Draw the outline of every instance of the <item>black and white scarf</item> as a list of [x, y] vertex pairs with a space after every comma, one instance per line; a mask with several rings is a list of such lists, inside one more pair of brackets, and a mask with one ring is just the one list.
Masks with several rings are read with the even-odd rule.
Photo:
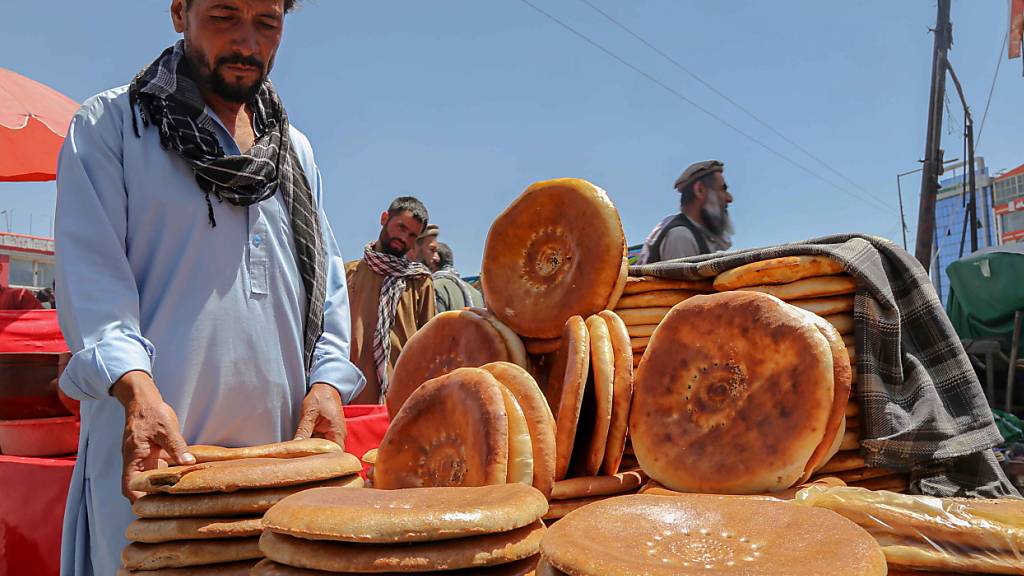
[[379, 297], [378, 318], [373, 345], [374, 360], [380, 385], [380, 400], [383, 404], [389, 385], [387, 370], [391, 348], [390, 334], [394, 325], [398, 303], [405, 289], [407, 278], [430, 277], [430, 270], [421, 264], [401, 257], [374, 250], [372, 242], [364, 248], [364, 258], [370, 270], [384, 277]]
[[[326, 259], [319, 218], [311, 189], [303, 169], [290, 143], [288, 118], [282, 103], [268, 79], [248, 106], [253, 114], [253, 128], [258, 137], [250, 150], [238, 156], [227, 156], [216, 138], [215, 122], [206, 112], [206, 106], [194, 77], [192, 67], [185, 56], [183, 40], [165, 51], [133, 79], [129, 89], [129, 96], [133, 109], [138, 104], [144, 126], [154, 125], [159, 131], [162, 146], [179, 154], [193, 169], [197, 183], [205, 195], [211, 227], [217, 226], [210, 196], [237, 206], [246, 207], [270, 198], [280, 189], [291, 217], [291, 226], [297, 254], [298, 266], [307, 298], [307, 312], [303, 337], [305, 367], [311, 368], [314, 348], [323, 331], [323, 309], [326, 291]], [[140, 135], [133, 113], [133, 126], [136, 136]]]

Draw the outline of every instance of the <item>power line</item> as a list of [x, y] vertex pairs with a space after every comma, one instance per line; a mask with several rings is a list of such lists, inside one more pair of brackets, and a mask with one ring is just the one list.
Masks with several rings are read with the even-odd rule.
[[1003, 50], [1007, 45], [1009, 33], [1009, 28], [1008, 28], [997, 54], [997, 64], [988, 95], [985, 108], [979, 128], [978, 135], [976, 142], [976, 148], [980, 147], [980, 140], [984, 130], [985, 124], [995, 87], [1003, 57]]
[[741, 111], [780, 138], [837, 176], [861, 191], [881, 202], [885, 203], [885, 201], [862, 187], [819, 157], [774, 127], [747, 108], [720, 90], [665, 52], [658, 48], [639, 34], [588, 0], [579, 0], [601, 15], [613, 24], [662, 57], [674, 66]]
[[804, 172], [836, 189], [862, 201], [872, 201], [871, 206], [886, 213], [890, 213], [892, 208], [872, 197], [862, 196], [843, 187], [813, 171], [800, 163], [739, 128], [722, 117], [709, 110], [670, 86], [611, 51], [558, 18], [542, 9], [528, 0], [519, 0], [523, 3], [625, 66], [659, 86], [671, 94], [680, 99], [769, 152]]

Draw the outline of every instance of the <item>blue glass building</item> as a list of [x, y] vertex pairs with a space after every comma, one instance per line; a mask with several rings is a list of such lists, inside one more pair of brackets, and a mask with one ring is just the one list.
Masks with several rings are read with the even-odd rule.
[[[936, 202], [933, 263], [930, 268], [933, 283], [944, 305], [948, 301], [949, 285], [946, 269], [951, 263], [971, 253], [970, 222], [965, 218], [968, 208], [967, 177], [963, 174], [959, 174], [941, 180]], [[990, 247], [998, 243], [995, 220], [992, 181], [982, 160], [975, 174], [977, 194], [978, 249]]]

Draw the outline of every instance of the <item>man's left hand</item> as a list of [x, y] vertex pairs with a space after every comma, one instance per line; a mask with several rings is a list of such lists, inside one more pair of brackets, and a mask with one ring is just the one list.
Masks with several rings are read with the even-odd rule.
[[306, 439], [314, 436], [321, 437], [336, 443], [344, 449], [347, 434], [346, 423], [340, 393], [333, 387], [323, 382], [313, 384], [302, 403], [301, 412], [301, 418], [296, 432], [295, 439]]

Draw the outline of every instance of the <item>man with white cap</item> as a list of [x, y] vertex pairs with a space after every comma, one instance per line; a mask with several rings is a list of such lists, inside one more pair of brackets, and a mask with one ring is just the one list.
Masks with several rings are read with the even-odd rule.
[[680, 194], [680, 212], [663, 219], [646, 238], [638, 263], [646, 264], [727, 250], [732, 246], [731, 238], [733, 227], [727, 206], [734, 200], [723, 176], [724, 164], [716, 160], [708, 160], [690, 165], [675, 182], [675, 188]]

